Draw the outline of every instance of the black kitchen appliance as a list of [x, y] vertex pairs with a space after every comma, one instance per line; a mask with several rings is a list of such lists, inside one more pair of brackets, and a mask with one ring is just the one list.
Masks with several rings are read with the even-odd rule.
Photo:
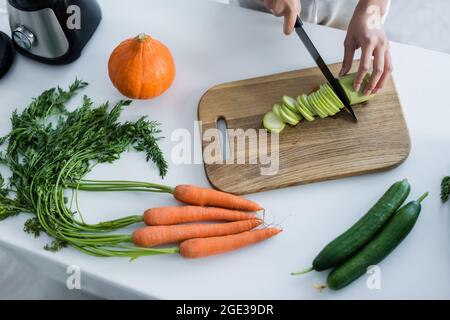
[[0, 79], [7, 73], [11, 66], [13, 62], [14, 58], [14, 49], [10, 38], [4, 33], [0, 31]]
[[8, 0], [7, 6], [14, 47], [19, 53], [36, 60], [49, 64], [68, 64], [79, 58], [83, 49], [90, 39], [100, 23], [102, 16], [101, 9], [97, 1], [93, 0]]

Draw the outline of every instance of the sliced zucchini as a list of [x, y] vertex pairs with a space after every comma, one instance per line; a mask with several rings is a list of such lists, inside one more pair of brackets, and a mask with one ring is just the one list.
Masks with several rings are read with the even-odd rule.
[[329, 107], [325, 104], [320, 101], [317, 96], [317, 92], [313, 92], [309, 97], [312, 102], [325, 113], [329, 116], [332, 116], [336, 114], [333, 109]]
[[280, 108], [281, 121], [282, 119], [284, 122], [294, 126], [298, 124], [301, 119], [301, 117], [300, 115], [296, 113], [291, 111], [289, 108], [284, 105]]
[[335, 105], [341, 109], [343, 109], [345, 106], [335, 93], [329, 84], [328, 83], [323, 85], [325, 93], [326, 92], [327, 92], [327, 96], [329, 97], [331, 101], [333, 101]]
[[315, 120], [314, 116], [309, 110], [301, 101], [297, 101], [297, 108], [300, 113], [306, 120], [310, 122]]
[[301, 104], [308, 109], [313, 116], [317, 116], [318, 115], [316, 111], [313, 107], [306, 103], [305, 104], [305, 99], [302, 97], [306, 95], [302, 95], [297, 97], [297, 105], [299, 105]]
[[[296, 125], [304, 118], [308, 121], [314, 121], [316, 115], [321, 118], [325, 118], [329, 116], [333, 116], [339, 112], [344, 108], [344, 104], [335, 93], [329, 84], [323, 84], [317, 91], [308, 95], [302, 94], [295, 99], [289, 96], [282, 96], [282, 104], [275, 104], [271, 112], [267, 113], [263, 119], [264, 127], [273, 132], [281, 132], [284, 128], [286, 123], [290, 125]], [[361, 103], [367, 101], [375, 95], [366, 97], [363, 93], [354, 91], [353, 86], [356, 74], [352, 74], [339, 78], [339, 83], [343, 88], [352, 105]], [[368, 74], [363, 81], [364, 88], [366, 86], [371, 74]]]
[[332, 103], [328, 103], [328, 100], [324, 97], [327, 95], [323, 90], [319, 89], [316, 93], [316, 97], [324, 104], [336, 114], [337, 113], [342, 109]]
[[281, 121], [281, 116], [280, 112], [281, 106], [279, 104], [275, 104], [273, 107], [272, 111]]
[[[336, 101], [331, 95], [331, 94], [325, 86], [326, 85], [321, 85], [320, 89], [322, 100], [330, 106], [330, 105], [333, 106], [339, 110], [340, 110], [345, 107], [344, 106], [340, 101]], [[335, 94], [334, 97], [336, 97]]]
[[264, 128], [274, 133], [278, 133], [282, 132], [285, 127], [285, 123], [277, 116], [272, 112], [267, 112], [269, 113], [266, 113], [263, 119], [263, 124]]
[[303, 104], [309, 108], [309, 110], [313, 110], [313, 113], [321, 118], [325, 118], [329, 115], [322, 110], [322, 109], [317, 107], [309, 101], [308, 96], [305, 94], [301, 95], [303, 96], [299, 96], [300, 100]]
[[293, 112], [299, 112], [297, 111], [296, 100], [294, 98], [287, 96], [283, 96], [282, 100], [284, 105], [288, 108]]

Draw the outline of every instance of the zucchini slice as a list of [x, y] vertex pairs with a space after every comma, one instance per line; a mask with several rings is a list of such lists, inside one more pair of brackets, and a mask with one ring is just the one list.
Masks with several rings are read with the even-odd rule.
[[281, 121], [281, 116], [280, 112], [281, 106], [279, 104], [275, 104], [273, 107], [272, 111]]
[[283, 96], [282, 100], [283, 104], [293, 112], [299, 112], [297, 111], [296, 100], [294, 98], [287, 96]]
[[263, 124], [264, 128], [274, 133], [279, 133], [283, 131], [285, 127], [285, 123], [277, 116], [272, 112], [267, 112], [269, 113], [266, 113], [263, 119]]
[[337, 113], [342, 109], [332, 103], [328, 103], [328, 100], [325, 98], [326, 94], [323, 90], [319, 89], [316, 93], [316, 97], [324, 104], [336, 114]]
[[281, 121], [282, 119], [284, 122], [294, 126], [297, 125], [302, 118], [301, 115], [291, 111], [289, 108], [284, 105], [280, 108]]
[[329, 115], [322, 110], [322, 109], [317, 107], [309, 101], [308, 96], [305, 94], [301, 95], [303, 96], [299, 96], [300, 101], [307, 107], [310, 109], [308, 110], [312, 110], [314, 115], [318, 115], [321, 118], [325, 118]]
[[[331, 96], [331, 94], [325, 86], [326, 85], [321, 85], [320, 90], [320, 91], [322, 94], [322, 98], [325, 102], [328, 105], [332, 105], [340, 110], [344, 108], [344, 106], [342, 102], [340, 100], [338, 101]], [[334, 97], [338, 98], [335, 96], [334, 96]]]
[[297, 101], [297, 109], [300, 113], [306, 120], [310, 122], [315, 120], [314, 116], [309, 110], [301, 101]]
[[335, 105], [341, 109], [343, 109], [345, 106], [335, 93], [329, 84], [328, 83], [323, 85], [324, 91], [327, 92], [327, 95], [331, 101], [333, 101]]
[[302, 95], [297, 97], [297, 103], [298, 105], [302, 105], [308, 109], [313, 116], [317, 116], [318, 115], [316, 111], [313, 107], [306, 103], [304, 102], [307, 101], [303, 98], [307, 95]]
[[333, 116], [337, 113], [334, 110], [325, 104], [320, 100], [319, 100], [317, 96], [317, 92], [313, 92], [309, 97], [313, 103], [329, 116]]

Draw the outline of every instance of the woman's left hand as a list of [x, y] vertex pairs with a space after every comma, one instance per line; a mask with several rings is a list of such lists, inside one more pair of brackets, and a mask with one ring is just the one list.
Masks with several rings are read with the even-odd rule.
[[361, 0], [358, 5], [349, 26], [346, 38], [344, 43], [345, 51], [343, 64], [340, 76], [347, 74], [351, 69], [355, 52], [359, 47], [362, 50], [360, 64], [354, 84], [354, 89], [359, 92], [364, 79], [371, 67], [373, 58], [373, 72], [364, 90], [365, 95], [375, 94], [381, 89], [389, 78], [393, 69], [390, 53], [389, 43], [385, 33], [382, 21], [382, 16], [389, 2], [388, 0]]

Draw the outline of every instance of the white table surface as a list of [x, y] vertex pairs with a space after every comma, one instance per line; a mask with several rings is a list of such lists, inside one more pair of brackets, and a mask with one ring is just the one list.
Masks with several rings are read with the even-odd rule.
[[[42, 246], [50, 240], [44, 236], [37, 240], [22, 232], [26, 214], [0, 222], [0, 246], [45, 274], [65, 282], [67, 265], [79, 265], [82, 271], [82, 289], [112, 298], [121, 290], [147, 298], [212, 299], [218, 298], [291, 299], [345, 299], [420, 298], [450, 298], [450, 206], [442, 206], [439, 200], [439, 186], [442, 176], [450, 173], [450, 109], [447, 74], [450, 69], [450, 56], [409, 46], [392, 43], [392, 52], [395, 68], [394, 76], [410, 131], [412, 142], [411, 155], [401, 167], [387, 172], [313, 184], [250, 195], [251, 199], [262, 203], [275, 221], [282, 223], [285, 232], [267, 242], [229, 254], [193, 261], [175, 255], [167, 256], [145, 257], [133, 262], [117, 258], [106, 259], [90, 257], [70, 248], [56, 254], [43, 251]], [[9, 132], [9, 118], [13, 109], [28, 106], [30, 98], [55, 85], [67, 86], [78, 76], [91, 84], [84, 92], [98, 102], [122, 99], [120, 95], [111, 85], [107, 75], [107, 62], [109, 54], [120, 41], [144, 31], [168, 44], [177, 63], [177, 76], [173, 86], [166, 94], [156, 100], [136, 102], [124, 112], [123, 119], [135, 119], [143, 114], [163, 123], [162, 129], [166, 138], [161, 144], [169, 161], [175, 141], [170, 141], [171, 133], [178, 128], [186, 128], [192, 132], [199, 98], [209, 87], [224, 82], [313, 66], [313, 62], [295, 36], [285, 38], [281, 32], [281, 21], [272, 16], [199, 0], [193, 1], [174, 0], [133, 1], [103, 0], [104, 21], [79, 60], [69, 66], [55, 67], [39, 64], [19, 56], [11, 71], [0, 83], [0, 135]], [[300, 277], [291, 277], [289, 273], [309, 266], [316, 253], [329, 241], [359, 218], [391, 183], [407, 176], [413, 187], [411, 197], [416, 197], [427, 190], [432, 194], [425, 202], [423, 212], [414, 230], [397, 250], [380, 264], [382, 275], [382, 290], [368, 290], [364, 277], [338, 293], [327, 290], [320, 293], [313, 288], [314, 284], [326, 282], [326, 273], [313, 273]], [[86, 216], [92, 222], [142, 212], [145, 208], [173, 203], [169, 196], [140, 194], [83, 194], [80, 200]], [[145, 163], [142, 155], [130, 153], [114, 164], [98, 166], [90, 176], [101, 179], [126, 179], [159, 181], [156, 170]], [[344, 32], [308, 25], [307, 29], [328, 63], [342, 60]], [[202, 165], [171, 165], [165, 184], [187, 183], [208, 186]], [[9, 30], [4, 19], [0, 23], [0, 30]], [[74, 100], [74, 106], [81, 96]]]

